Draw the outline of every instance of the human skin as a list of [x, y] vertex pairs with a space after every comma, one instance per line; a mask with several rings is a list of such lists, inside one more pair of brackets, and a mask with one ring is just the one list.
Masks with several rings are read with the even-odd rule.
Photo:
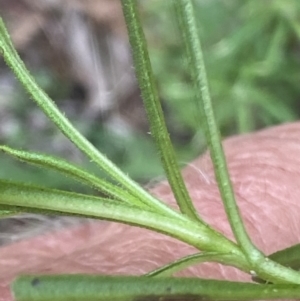
[[[109, 222], [102, 221], [98, 222], [89, 222], [51, 233], [22, 241], [0, 248], [0, 301], [12, 301], [8, 286], [16, 275], [27, 273], [87, 273], [128, 274], [135, 275], [147, 272], [184, 255], [195, 253], [195, 249], [171, 238], [147, 230]], [[300, 123], [292, 123], [271, 128], [248, 135], [237, 136], [224, 140], [224, 146], [231, 177], [239, 206], [247, 229], [255, 245], [268, 254], [300, 242], [300, 184]], [[215, 181], [213, 169], [208, 155], [206, 154], [190, 164], [182, 171], [189, 191], [201, 216], [215, 228], [232, 239], [232, 234], [229, 227]], [[230, 267], [225, 267], [218, 264], [203, 264], [191, 268], [179, 275], [184, 275], [236, 280], [250, 280], [250, 276]], [[162, 183], [153, 188], [152, 192], [166, 202], [175, 204], [168, 184]]]

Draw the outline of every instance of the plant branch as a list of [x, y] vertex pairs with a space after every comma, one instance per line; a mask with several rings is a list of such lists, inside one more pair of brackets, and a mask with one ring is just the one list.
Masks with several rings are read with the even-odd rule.
[[207, 141], [215, 172], [215, 174], [221, 195], [231, 227], [237, 241], [248, 256], [252, 257], [253, 252], [258, 253], [257, 249], [253, 245], [245, 229], [235, 198], [228, 170], [224, 152], [221, 141], [220, 134], [216, 122], [213, 109], [202, 51], [195, 18], [194, 13], [193, 5], [191, 0], [173, 0], [182, 34], [186, 48], [192, 79], [196, 89], [196, 102], [199, 113], [202, 117]]
[[131, 44], [133, 60], [138, 81], [141, 91], [144, 104], [150, 125], [151, 133], [153, 137], [160, 155], [161, 161], [170, 185], [174, 194], [176, 200], [180, 208], [181, 212], [196, 220], [203, 222], [198, 215], [194, 207], [186, 187], [179, 169], [175, 154], [164, 119], [162, 110], [158, 94], [156, 87], [148, 52], [146, 41], [139, 16], [138, 15], [136, 0], [122, 0], [123, 10], [128, 32], [130, 44]]
[[252, 266], [253, 270], [265, 279], [269, 280], [273, 279], [277, 282], [284, 282], [300, 283], [300, 273], [288, 269], [264, 256], [252, 243], [247, 233], [241, 217], [239, 209], [236, 202], [234, 193], [228, 170], [224, 152], [221, 141], [220, 134], [216, 122], [213, 109], [202, 51], [195, 18], [192, 0], [173, 0], [182, 33], [188, 56], [192, 79], [196, 87], [196, 97], [198, 109], [204, 121], [205, 131], [207, 141], [215, 172], [217, 182], [231, 228], [238, 243]]

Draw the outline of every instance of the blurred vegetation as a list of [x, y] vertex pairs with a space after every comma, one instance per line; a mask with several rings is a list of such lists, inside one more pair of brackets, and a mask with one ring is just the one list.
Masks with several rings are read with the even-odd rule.
[[[252, 131], [269, 126], [299, 119], [300, 111], [300, 1], [294, 0], [243, 0], [197, 0], [195, 5], [208, 73], [217, 119], [223, 136]], [[167, 120], [180, 162], [186, 162], [194, 158], [205, 149], [205, 143], [201, 129], [201, 120], [195, 113], [193, 102], [193, 88], [190, 83], [182, 46], [174, 17], [171, 1], [153, 1], [141, 0], [141, 11], [149, 45], [150, 54], [160, 93], [167, 116]], [[124, 136], [109, 131], [103, 123], [81, 119], [82, 104], [77, 99], [85, 96], [76, 85], [52, 71], [51, 66], [45, 65], [41, 70], [33, 70], [39, 82], [63, 110], [69, 104], [63, 100], [73, 99], [72, 110], [66, 110], [79, 129], [102, 151], [133, 177], [143, 183], [162, 173], [156, 151], [146, 130], [134, 129]], [[8, 138], [0, 141], [13, 147], [34, 148], [47, 152], [50, 148], [48, 139], [56, 139], [62, 144], [67, 143], [62, 137], [56, 134], [54, 128], [36, 114], [36, 109], [19, 87], [13, 91], [13, 101], [9, 106], [10, 119], [1, 118], [1, 128], [8, 122], [15, 124]], [[38, 183], [46, 182], [50, 185], [62, 188], [64, 186], [74, 189], [71, 183], [55, 175], [46, 175], [41, 172], [12, 161], [1, 155], [0, 160], [1, 167], [0, 176], [21, 179]], [[28, 131], [27, 124], [39, 119], [42, 124], [40, 132]], [[69, 156], [69, 147], [56, 150], [61, 156]], [[90, 166], [76, 153], [71, 159]], [[0, 74], [9, 71], [3, 67]]]
[[[300, 2], [295, 0], [281, 1], [256, 1], [252, 0], [244, 1], [232, 0], [228, 1], [216, 0], [214, 1], [195, 1], [197, 17], [199, 21], [199, 30], [205, 52], [205, 57], [215, 109], [219, 125], [224, 136], [237, 133], [248, 132], [268, 126], [298, 119], [300, 110], [299, 106], [300, 78]], [[162, 97], [168, 100], [176, 114], [176, 119], [192, 128], [195, 132], [200, 122], [193, 116], [194, 108], [190, 100], [193, 96], [183, 58], [183, 53], [170, 6], [167, 2], [157, 1], [156, 6], [151, 3], [151, 9], [145, 10], [149, 15], [147, 19], [148, 31], [152, 45], [151, 53]]]

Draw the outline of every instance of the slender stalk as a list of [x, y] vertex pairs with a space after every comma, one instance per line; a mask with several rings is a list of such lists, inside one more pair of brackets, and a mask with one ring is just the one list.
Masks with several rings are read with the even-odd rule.
[[231, 228], [238, 243], [252, 266], [253, 270], [263, 278], [269, 280], [274, 279], [279, 282], [284, 282], [300, 283], [300, 273], [288, 269], [264, 256], [253, 244], [245, 229], [235, 198], [232, 185], [230, 178], [218, 128], [216, 122], [213, 110], [202, 50], [197, 28], [192, 0], [174, 0], [174, 4], [182, 33], [188, 56], [191, 73], [193, 81], [196, 87], [196, 98], [199, 111], [204, 121], [206, 137], [215, 172], [216, 178], [220, 192]]
[[160, 212], [164, 212], [180, 219], [182, 217], [169, 207], [152, 196], [125, 174], [112, 162], [102, 154], [77, 130], [74, 127], [48, 96], [37, 84], [33, 77], [32, 77], [17, 53], [11, 41], [3, 21], [0, 17], [0, 51], [9, 67], [10, 67], [25, 89], [32, 98], [44, 112], [53, 123], [59, 128], [61, 132], [95, 163], [106, 172], [109, 176], [128, 190], [133, 195], [146, 204], [156, 209]]
[[196, 87], [196, 99], [199, 112], [203, 118], [206, 137], [215, 172], [216, 177], [220, 192], [232, 230], [236, 239], [246, 254], [252, 256], [253, 252], [257, 252], [250, 239], [245, 229], [235, 198], [228, 170], [223, 148], [221, 142], [220, 134], [215, 120], [206, 72], [201, 45], [198, 33], [192, 2], [191, 0], [174, 0], [174, 4], [185, 44], [188, 55], [190, 69], [193, 81]]
[[[289, 267], [295, 270], [300, 270], [300, 244], [297, 244], [290, 247], [276, 252], [272, 254], [268, 255], [268, 258], [287, 267]], [[252, 279], [260, 283], [264, 283], [267, 282], [263, 280], [258, 277], [254, 276]]]
[[138, 81], [141, 91], [144, 104], [150, 125], [151, 133], [154, 139], [159, 152], [162, 164], [176, 200], [182, 212], [187, 215], [196, 220], [200, 220], [191, 200], [179, 169], [175, 154], [164, 119], [162, 110], [153, 74], [148, 52], [146, 41], [138, 13], [136, 0], [122, 0], [123, 10], [128, 31], [129, 39], [131, 45], [133, 60]]

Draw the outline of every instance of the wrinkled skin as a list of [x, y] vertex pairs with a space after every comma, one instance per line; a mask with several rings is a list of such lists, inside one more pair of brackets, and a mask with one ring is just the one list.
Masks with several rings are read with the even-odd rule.
[[[148, 271], [182, 256], [196, 251], [192, 248], [165, 236], [142, 229], [102, 221], [104, 222], [91, 222], [57, 232], [12, 244], [0, 249], [0, 301], [12, 301], [7, 286], [14, 277], [21, 273], [83, 273], [138, 274]], [[275, 127], [252, 134], [229, 138], [224, 141], [227, 159], [239, 206], [247, 228], [255, 244], [267, 254], [300, 242], [300, 155], [300, 122]], [[204, 155], [190, 164], [183, 172], [190, 193], [201, 216], [214, 227], [228, 236], [232, 237], [218, 192], [211, 163], [208, 155]], [[249, 276], [232, 268], [214, 264], [202, 264], [180, 274], [185, 275], [237, 280], [250, 280]], [[167, 202], [174, 203], [169, 187], [164, 183], [154, 187], [153, 192]]]

